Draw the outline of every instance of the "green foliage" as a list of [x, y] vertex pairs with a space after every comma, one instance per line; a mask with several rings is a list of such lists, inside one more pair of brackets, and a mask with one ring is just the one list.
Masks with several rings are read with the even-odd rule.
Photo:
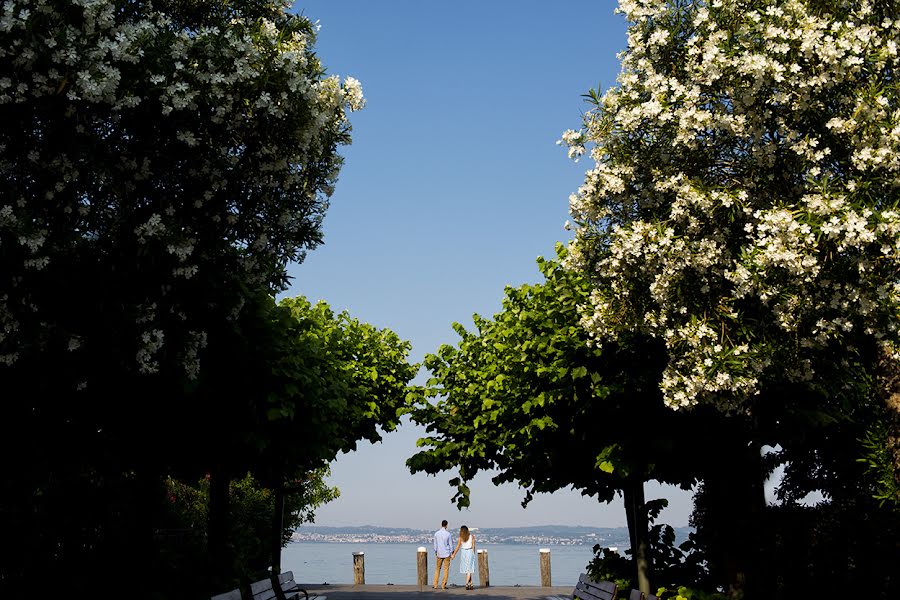
[[[281, 537], [284, 542], [299, 523], [313, 519], [315, 507], [333, 497], [335, 492], [322, 484], [323, 468], [341, 452], [354, 450], [359, 440], [379, 441], [382, 431], [395, 429], [416, 366], [406, 361], [410, 345], [391, 332], [360, 322], [345, 313], [335, 314], [324, 302], [313, 305], [302, 297], [285, 299], [280, 304], [263, 294], [244, 310], [244, 316], [236, 321], [233, 334], [215, 346], [215, 362], [200, 381], [198, 391], [211, 401], [207, 409], [219, 411], [217, 426], [193, 432], [199, 465], [206, 465], [220, 482], [233, 477], [243, 478], [231, 484], [231, 527], [216, 529], [216, 541], [212, 541], [213, 531], [200, 530], [210, 537], [208, 556], [217, 562], [212, 568], [219, 588], [258, 577], [272, 561], [272, 525], [277, 491], [283, 488], [287, 496]], [[204, 520], [195, 510], [208, 510], [206, 495], [218, 488], [203, 482], [203, 499], [184, 515], [194, 515], [194, 523]], [[210, 527], [227, 522], [228, 516], [219, 511], [208, 515]], [[180, 561], [188, 567], [207, 555], [194, 553]], [[253, 480], [244, 478], [249, 471]]]
[[691, 532], [687, 540], [678, 545], [675, 544], [675, 533], [673, 528], [666, 524], [656, 524], [651, 529], [649, 534], [652, 555], [654, 559], [654, 580], [668, 582], [684, 582], [694, 586], [711, 584], [705, 553], [697, 541], [695, 533]]
[[317, 466], [322, 461], [332, 461], [338, 453], [355, 450], [359, 440], [380, 441], [382, 431], [391, 431], [397, 427], [406, 399], [409, 383], [419, 367], [407, 361], [410, 345], [388, 329], [380, 329], [351, 317], [345, 312], [335, 314], [324, 301], [314, 305], [302, 296], [282, 300], [271, 312], [272, 325], [276, 331], [267, 364], [271, 372], [269, 394], [258, 399], [257, 409], [263, 433], [253, 438], [264, 455], [288, 465]]
[[[605, 345], [593, 345], [579, 322], [579, 308], [586, 300], [589, 288], [584, 278], [562, 268], [558, 261], [537, 260], [544, 279], [543, 283], [506, 288], [502, 311], [489, 320], [474, 314], [475, 332], [453, 324], [461, 339], [456, 347], [445, 345], [424, 360], [432, 375], [425, 389], [411, 398], [410, 413], [414, 421], [425, 426], [429, 435], [417, 443], [424, 449], [406, 461], [412, 471], [433, 474], [456, 467], [458, 475], [449, 482], [458, 489], [454, 498], [461, 508], [470, 504], [467, 483], [478, 471], [498, 469], [494, 483], [517, 482], [525, 491], [524, 505], [537, 493], [572, 487], [609, 502], [627, 478], [635, 476], [681, 483], [692, 481], [686, 465], [678, 456], [679, 446], [691, 436], [673, 435], [684, 428], [681, 416], [664, 408], [658, 389], [652, 384], [662, 367], [661, 346], [650, 340], [636, 338]], [[565, 258], [565, 249], [558, 247], [559, 259]]]
[[[279, 306], [264, 292], [252, 297], [230, 327], [211, 333], [207, 365], [193, 387], [168, 396], [169, 387], [149, 384], [135, 391], [133, 402], [143, 398], [142, 410], [157, 407], [148, 430], [136, 428], [128, 437], [112, 428], [84, 432], [84, 426], [95, 414], [93, 405], [65, 406], [62, 414], [76, 420], [69, 425], [40, 408], [23, 423], [22, 460], [8, 470], [4, 479], [0, 513], [15, 525], [1, 544], [0, 574], [21, 589], [27, 589], [27, 576], [39, 565], [52, 565], [76, 589], [86, 589], [99, 574], [98, 564], [126, 576], [122, 547], [129, 547], [129, 560], [151, 565], [159, 553], [153, 538], [154, 523], [165, 522], [154, 499], [161, 496], [157, 484], [166, 473], [181, 481], [192, 481], [207, 471], [224, 477], [242, 477], [249, 471], [264, 489], [285, 484], [289, 505], [292, 488], [304, 494], [313, 492], [293, 484], [364, 440], [377, 441], [383, 431], [395, 428], [416, 366], [405, 361], [410, 345], [392, 333], [332, 312], [324, 303], [314, 306], [302, 299], [292, 299]], [[178, 580], [200, 586], [211, 570], [210, 555], [195, 551], [185, 542]], [[240, 578], [229, 560], [217, 566], [219, 580]], [[29, 430], [41, 423], [48, 427], [44, 434]], [[203, 519], [194, 514], [193, 532]], [[287, 517], [284, 527], [291, 528], [293, 517]], [[159, 573], [173, 573], [163, 565]]]
[[861, 441], [864, 456], [857, 460], [864, 465], [867, 478], [873, 487], [873, 498], [879, 502], [879, 506], [889, 505], [900, 511], [900, 474], [894, 458], [892, 447], [896, 443], [889, 434], [889, 429], [886, 423], [882, 421], [872, 425]]
[[[707, 588], [711, 586], [705, 555], [702, 548], [698, 545], [695, 533], [691, 532], [687, 540], [678, 545], [675, 544], [675, 531], [669, 524], [654, 524], [660, 513], [667, 506], [668, 501], [664, 499], [656, 499], [645, 503], [650, 525], [649, 538], [650, 554], [653, 558], [652, 581], [685, 583], [693, 587]], [[595, 556], [587, 566], [587, 572], [595, 580], [606, 580], [615, 581], [620, 589], [637, 588], [632, 559], [635, 552], [630, 548], [624, 551], [624, 555], [596, 544], [593, 549]]]
[[[154, 574], [160, 582], [178, 582], [181, 586], [192, 583], [197, 586], [198, 596], [203, 589], [203, 584], [191, 570], [206, 564], [208, 553], [207, 525], [209, 508], [209, 479], [205, 478], [194, 484], [189, 484], [167, 477], [166, 484], [166, 507], [158, 538], [159, 554], [158, 572]], [[232, 585], [263, 577], [268, 567], [271, 521], [274, 508], [274, 494], [249, 474], [230, 483], [229, 500], [231, 510], [229, 538], [234, 562]], [[326, 466], [292, 483], [290, 489], [294, 491], [286, 496], [283, 541], [287, 545], [293, 532], [302, 522], [313, 522], [316, 509], [339, 496], [339, 490], [326, 484], [325, 479], [331, 472]]]
[[882, 416], [874, 427], [870, 427], [863, 436], [864, 455], [862, 459], [867, 467], [867, 477], [874, 482], [875, 491], [873, 495], [881, 504], [889, 503], [895, 511], [900, 512], [900, 358], [883, 352], [879, 361], [878, 375], [876, 381], [879, 392], [878, 396], [883, 400]]
[[[624, 556], [615, 551], [597, 544], [593, 546], [594, 557], [586, 567], [586, 572], [594, 581], [614, 581], [619, 589], [625, 590], [635, 587], [635, 579], [632, 559]], [[630, 550], [626, 553], [631, 554]]]
[[417, 443], [422, 450], [406, 461], [411, 471], [433, 474], [454, 468], [458, 472], [448, 482], [457, 489], [453, 499], [461, 508], [470, 505], [468, 482], [480, 471], [497, 470], [493, 483], [514, 482], [524, 490], [523, 507], [536, 495], [570, 487], [608, 503], [618, 492], [624, 496], [633, 546], [643, 547], [647, 532], [643, 503], [643, 482], [651, 479], [688, 486], [696, 479], [696, 462], [704, 456], [703, 438], [708, 421], [703, 414], [686, 415], [666, 409], [656, 382], [664, 366], [664, 342], [640, 336], [622, 336], [614, 342], [598, 344], [587, 335], [581, 323], [580, 307], [588, 300], [590, 286], [582, 276], [561, 267], [567, 252], [560, 244], [556, 261], [537, 260], [545, 281], [538, 284], [506, 288], [502, 311], [489, 320], [474, 314], [475, 331], [453, 324], [461, 339], [456, 347], [445, 345], [424, 360], [432, 375], [425, 388], [410, 398], [411, 419], [425, 427], [428, 435]]
[[688, 587], [682, 586], [668, 586], [658, 588], [656, 594], [660, 600], [725, 600], [729, 597], [719, 592], [706, 592]]
[[[823, 501], [813, 506], [790, 502], [766, 507], [755, 524], [753, 557], [757, 564], [760, 589], [770, 598], [780, 599], [827, 596], [833, 593], [836, 582], [849, 589], [865, 588], [870, 598], [894, 598], [900, 591], [900, 579], [895, 574], [897, 540], [900, 536], [900, 515], [888, 506], [882, 506], [870, 496], [866, 487], [862, 486], [854, 496], [846, 492], [838, 501]], [[690, 522], [696, 530], [691, 539], [708, 560], [710, 575], [705, 581], [722, 584], [722, 548], [734, 541], [734, 528], [724, 526], [709, 514], [712, 502], [722, 503], [721, 499], [709, 498], [705, 485], [701, 485], [695, 494], [695, 509]], [[697, 585], [687, 578], [666, 580], [706, 590], [714, 586], [703, 583]]]

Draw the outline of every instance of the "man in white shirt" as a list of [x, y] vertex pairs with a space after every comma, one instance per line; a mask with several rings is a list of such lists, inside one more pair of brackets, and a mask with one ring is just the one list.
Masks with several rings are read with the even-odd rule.
[[448, 581], [452, 550], [452, 537], [450, 533], [447, 529], [448, 524], [448, 520], [443, 520], [440, 529], [434, 533], [434, 546], [436, 561], [433, 588], [437, 590], [438, 584], [438, 576], [443, 566], [444, 571], [442, 580], [441, 589], [446, 589]]

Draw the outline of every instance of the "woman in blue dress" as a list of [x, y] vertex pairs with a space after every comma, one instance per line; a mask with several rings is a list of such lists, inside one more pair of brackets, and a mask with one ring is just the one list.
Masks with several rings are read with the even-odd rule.
[[472, 579], [476, 564], [475, 557], [475, 542], [474, 535], [471, 534], [467, 526], [463, 525], [460, 529], [457, 546], [451, 556], [451, 560], [459, 552], [461, 552], [460, 574], [466, 574], [466, 580], [465, 589], [470, 590], [475, 589]]

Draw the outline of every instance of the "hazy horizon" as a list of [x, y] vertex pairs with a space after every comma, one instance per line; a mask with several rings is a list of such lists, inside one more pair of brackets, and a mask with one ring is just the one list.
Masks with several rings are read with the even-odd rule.
[[[471, 529], [482, 529], [486, 530], [505, 529], [540, 529], [544, 528], [575, 529], [627, 529], [626, 525], [609, 527], [603, 527], [586, 524], [570, 525], [547, 523], [546, 524], [528, 525], [501, 527], [490, 526], [480, 527], [468, 527]], [[298, 526], [298, 529], [302, 527], [313, 527], [343, 529], [361, 529], [365, 528], [420, 531], [430, 531], [438, 529], [436, 528], [422, 528], [403, 526], [366, 524], [367, 525], [346, 525], [332, 524], [326, 525], [315, 523], [305, 523]]]

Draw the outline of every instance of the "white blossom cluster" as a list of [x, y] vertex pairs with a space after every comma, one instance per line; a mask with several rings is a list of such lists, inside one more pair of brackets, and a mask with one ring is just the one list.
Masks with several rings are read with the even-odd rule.
[[621, 0], [620, 9], [630, 22], [618, 85], [599, 96], [580, 131], [566, 131], [562, 140], [574, 158], [588, 150], [594, 162], [569, 204], [577, 229], [569, 257], [569, 266], [586, 271], [597, 285], [582, 322], [596, 339], [611, 339], [625, 331], [641, 332], [665, 340], [670, 359], [660, 384], [666, 401], [673, 409], [705, 403], [742, 411], [767, 381], [803, 382], [815, 379], [826, 364], [817, 358], [834, 351], [850, 360], [865, 342], [882, 346], [896, 355], [900, 307], [900, 83], [897, 79], [900, 15], [884, 13], [879, 3], [795, 0], [682, 2], [671, 0]]
[[[89, 331], [52, 331], [57, 322], [45, 309], [57, 271], [70, 273], [72, 255], [123, 279], [110, 288], [128, 291], [119, 302], [137, 316], [140, 306], [155, 306], [150, 323], [135, 315], [130, 331], [138, 371], [149, 373], [158, 370], [156, 358], [164, 344], [179, 344], [169, 355], [184, 357], [183, 371], [195, 378], [206, 334], [185, 324], [220, 301], [216, 298], [188, 299], [199, 288], [197, 282], [233, 278], [232, 288], [255, 285], [275, 289], [284, 284], [284, 267], [320, 242], [319, 227], [342, 162], [336, 148], [350, 141], [347, 113], [365, 104], [359, 81], [326, 76], [313, 50], [316, 28], [304, 17], [290, 14], [283, 0], [252, 4], [266, 15], [190, 22], [191, 15], [154, 10], [151, 4], [117, 0], [4, 0], [0, 10], [0, 228], [0, 363], [12, 365], [22, 348], [39, 339], [64, 346], [69, 339], [80, 339], [80, 349], [90, 348]], [[185, 11], [194, 10], [192, 3], [182, 3]]]

